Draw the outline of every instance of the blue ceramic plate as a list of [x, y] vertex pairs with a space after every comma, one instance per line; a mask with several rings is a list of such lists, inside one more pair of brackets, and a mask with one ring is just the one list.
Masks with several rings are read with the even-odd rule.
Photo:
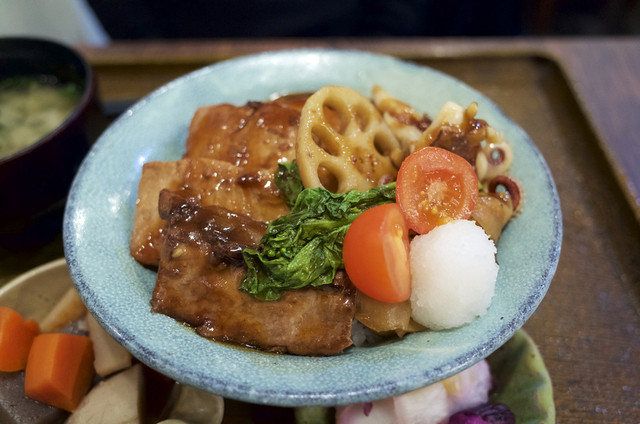
[[[198, 70], [163, 86], [133, 106], [105, 131], [88, 155], [76, 177], [69, 196], [64, 223], [64, 246], [71, 273], [84, 302], [108, 331], [142, 361], [172, 378], [228, 397], [251, 402], [286, 406], [309, 405], [331, 405], [364, 401], [402, 393], [448, 377], [483, 359], [509, 339], [532, 314], [545, 295], [557, 265], [562, 235], [560, 205], [554, 183], [542, 156], [527, 135], [487, 98], [457, 80], [430, 69], [385, 56], [361, 52], [326, 50], [296, 50], [261, 54], [227, 61]], [[340, 355], [322, 358], [275, 355], [210, 342], [169, 317], [151, 313], [149, 304], [156, 274], [136, 263], [129, 254], [129, 240], [132, 230], [137, 188], [143, 163], [154, 160], [176, 161], [183, 154], [188, 125], [197, 107], [224, 102], [240, 105], [250, 100], [265, 100], [281, 94], [313, 91], [327, 84], [348, 85], [368, 96], [373, 85], [378, 84], [398, 98], [433, 116], [448, 99], [466, 106], [476, 100], [479, 104], [479, 116], [501, 131], [512, 144], [515, 157], [511, 171], [523, 182], [526, 198], [525, 210], [503, 233], [498, 250], [499, 273], [494, 300], [486, 316], [456, 330], [413, 334], [397, 341], [373, 348], [350, 348]]]

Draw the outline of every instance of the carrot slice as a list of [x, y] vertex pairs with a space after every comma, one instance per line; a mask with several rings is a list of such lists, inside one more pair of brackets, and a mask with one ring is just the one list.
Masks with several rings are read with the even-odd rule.
[[40, 330], [37, 322], [33, 320], [26, 320], [16, 311], [7, 307], [0, 307], [0, 371], [9, 372], [19, 371], [25, 368], [30, 348], [34, 337], [39, 334]]
[[34, 400], [72, 412], [76, 409], [83, 397], [89, 390], [94, 373], [93, 364], [94, 357], [92, 343], [89, 337], [60, 333], [41, 334], [34, 339], [28, 359], [25, 374], [25, 394]]

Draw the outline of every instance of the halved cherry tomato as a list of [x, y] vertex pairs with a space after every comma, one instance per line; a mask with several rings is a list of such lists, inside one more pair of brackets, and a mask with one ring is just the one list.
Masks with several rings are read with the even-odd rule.
[[343, 257], [346, 271], [350, 279], [359, 290], [368, 296], [384, 302], [394, 303], [405, 301], [410, 297], [411, 285], [409, 259], [409, 245], [408, 228], [399, 206], [393, 203], [374, 207], [365, 211], [354, 220], [346, 233], [343, 246]]
[[478, 178], [471, 164], [460, 156], [447, 150], [436, 147], [425, 147], [410, 154], [403, 162], [399, 170], [397, 178], [396, 199], [410, 228], [420, 234], [425, 234], [437, 226], [458, 219], [467, 219], [474, 209], [478, 194]]

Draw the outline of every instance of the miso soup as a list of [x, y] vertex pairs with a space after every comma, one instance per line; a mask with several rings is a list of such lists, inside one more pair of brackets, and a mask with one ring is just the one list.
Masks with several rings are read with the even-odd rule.
[[61, 125], [71, 114], [82, 94], [80, 87], [74, 84], [57, 84], [49, 79], [30, 77], [12, 77], [0, 81], [0, 158], [11, 155], [32, 144]]

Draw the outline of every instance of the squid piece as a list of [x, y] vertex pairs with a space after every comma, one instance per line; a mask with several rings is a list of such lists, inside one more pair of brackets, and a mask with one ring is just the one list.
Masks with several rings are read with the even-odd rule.
[[479, 107], [474, 101], [466, 109], [452, 101], [447, 101], [440, 110], [431, 124], [423, 134], [415, 148], [429, 146], [440, 147], [459, 155], [475, 167], [478, 154], [482, 151], [483, 143], [487, 143], [488, 135], [498, 134], [490, 128], [486, 121], [475, 118]]
[[475, 166], [479, 181], [485, 182], [504, 174], [509, 170], [513, 160], [513, 152], [509, 143], [504, 138], [502, 133], [499, 133], [492, 128], [488, 126], [485, 144], [481, 148], [476, 157]]
[[440, 137], [442, 131], [462, 133], [462, 126], [465, 120], [465, 110], [463, 107], [452, 101], [447, 101], [439, 111], [435, 118], [422, 135], [419, 147], [431, 145]]
[[374, 104], [391, 130], [402, 145], [406, 156], [416, 149], [416, 143], [421, 139], [423, 132], [431, 125], [431, 120], [425, 115], [421, 115], [411, 106], [393, 97], [386, 91], [379, 86], [375, 85], [372, 89], [372, 100]]
[[[494, 177], [487, 185], [488, 192], [480, 192], [476, 204], [475, 208], [470, 218], [483, 228], [493, 241], [497, 243], [501, 235], [503, 228], [507, 225], [509, 221], [519, 213], [523, 204], [523, 192], [521, 186], [514, 178], [504, 175]], [[497, 191], [499, 187], [503, 187], [505, 191]]]

